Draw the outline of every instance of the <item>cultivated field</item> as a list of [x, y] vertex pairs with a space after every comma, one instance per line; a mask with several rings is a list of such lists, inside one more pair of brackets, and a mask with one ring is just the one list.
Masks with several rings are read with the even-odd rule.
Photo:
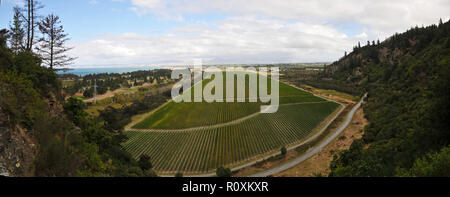
[[[191, 173], [203, 173], [210, 172], [221, 166], [236, 166], [270, 152], [277, 151], [282, 147], [298, 143], [311, 133], [331, 114], [340, 106], [336, 103], [328, 101], [280, 82], [280, 103], [279, 112], [272, 114], [259, 114], [261, 103], [238, 102], [230, 103], [170, 103], [147, 117], [141, 122], [133, 126], [133, 130], [125, 132], [129, 140], [122, 144], [124, 148], [136, 158], [143, 154], [150, 155], [155, 170], [161, 173], [174, 173], [178, 172]], [[204, 85], [209, 82], [205, 80]]]
[[[255, 102], [257, 103], [249, 102], [248, 91], [249, 91], [248, 78], [246, 84], [242, 84], [234, 83], [235, 87], [235, 95], [237, 95], [237, 86], [240, 85], [245, 86], [246, 94], [246, 102], [219, 102], [209, 103], [205, 102], [199, 103], [194, 102], [190, 103], [183, 102], [179, 103], [172, 102], [156, 112], [152, 114], [141, 122], [133, 126], [134, 129], [179, 129], [213, 125], [228, 122], [245, 117], [260, 111], [260, 106], [269, 104], [270, 103]], [[314, 102], [320, 102], [325, 101], [324, 99], [317, 97], [310, 93], [302, 91], [280, 82], [280, 104]], [[212, 80], [204, 80], [203, 87], [211, 81]], [[193, 87], [191, 91], [192, 98], [194, 98]], [[224, 86], [224, 96], [226, 99], [226, 91]], [[269, 94], [270, 92], [270, 86], [268, 84]], [[270, 78], [267, 82], [270, 84]]]

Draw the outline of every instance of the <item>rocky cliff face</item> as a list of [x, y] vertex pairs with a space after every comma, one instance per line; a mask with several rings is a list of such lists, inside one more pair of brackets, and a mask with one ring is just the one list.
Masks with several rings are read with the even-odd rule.
[[32, 176], [33, 168], [33, 158], [35, 154], [36, 150], [36, 146], [34, 141], [32, 137], [27, 134], [23, 129], [18, 126], [14, 125], [7, 114], [0, 108], [0, 176]]

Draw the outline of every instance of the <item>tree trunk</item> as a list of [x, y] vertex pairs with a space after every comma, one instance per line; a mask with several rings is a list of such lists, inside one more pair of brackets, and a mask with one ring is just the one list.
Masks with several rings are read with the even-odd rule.
[[26, 20], [27, 24], [27, 37], [26, 50], [30, 50], [30, 41], [31, 39], [30, 40], [31, 33], [30, 35], [31, 31], [31, 5], [30, 1], [32, 0], [27, 0], [27, 22]]
[[54, 30], [56, 27], [55, 28], [54, 18], [52, 17], [51, 29], [50, 34], [51, 34], [50, 39], [51, 39], [50, 46], [50, 67], [53, 71], [53, 66], [54, 62], [53, 64], [54, 56], [54, 46], [55, 38], [55, 34]]
[[31, 52], [34, 42], [33, 44], [34, 40], [34, 32], [35, 24], [34, 19], [35, 21], [34, 11], [35, 7], [34, 6], [34, 0], [30, 0], [31, 4], [31, 30], [30, 45], [30, 50]]
[[50, 48], [51, 46], [50, 57], [50, 69], [54, 70], [53, 69], [53, 65], [54, 53], [54, 48], [53, 44], [54, 46], [53, 37], [52, 39], [51, 45]]

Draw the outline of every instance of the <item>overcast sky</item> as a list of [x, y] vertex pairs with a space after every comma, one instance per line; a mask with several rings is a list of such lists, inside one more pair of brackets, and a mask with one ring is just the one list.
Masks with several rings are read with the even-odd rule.
[[[43, 15], [54, 13], [60, 16], [66, 31], [72, 39], [70, 45], [76, 47], [69, 53], [78, 57], [75, 67], [111, 66], [121, 67], [146, 64], [159, 65], [167, 65], [184, 63], [191, 64], [195, 58], [200, 58], [207, 64], [324, 62], [337, 60], [346, 51], [351, 51], [358, 41], [365, 43], [369, 40], [383, 40], [396, 32], [401, 32], [413, 26], [429, 25], [437, 22], [441, 18], [446, 21], [450, 18], [450, 0], [327, 0], [155, 0], [41, 0], [46, 7], [42, 11]], [[0, 7], [0, 28], [7, 28], [12, 18], [12, 7], [17, 4], [21, 4], [22, 0], [2, 0]]]

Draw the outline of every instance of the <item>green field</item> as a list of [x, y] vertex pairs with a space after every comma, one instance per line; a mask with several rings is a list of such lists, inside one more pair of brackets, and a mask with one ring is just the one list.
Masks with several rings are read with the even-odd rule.
[[[134, 129], [178, 129], [212, 125], [229, 122], [241, 118], [251, 115], [260, 111], [260, 106], [270, 104], [268, 103], [255, 102], [257, 103], [248, 102], [248, 79], [245, 85], [246, 91], [246, 102], [227, 102], [217, 103], [219, 102], [209, 103], [205, 102], [199, 103], [179, 103], [171, 102], [163, 108], [152, 114], [141, 122], [133, 126]], [[311, 102], [321, 102], [326, 100], [315, 96], [310, 93], [302, 91], [280, 82], [280, 104]], [[205, 80], [203, 83], [203, 88], [207, 83], [211, 80]], [[235, 96], [237, 89], [237, 81], [235, 84]], [[223, 96], [226, 98], [225, 87]], [[191, 89], [192, 93], [190, 94], [194, 97], [193, 89]], [[269, 85], [271, 80], [268, 80]], [[269, 86], [269, 93], [270, 91], [270, 85]]]
[[[221, 166], [233, 166], [255, 158], [263, 154], [279, 149], [284, 146], [298, 142], [305, 138], [339, 107], [337, 103], [328, 101], [280, 82], [280, 106], [278, 112], [273, 114], [259, 114], [261, 103], [238, 102], [230, 103], [176, 103], [172, 102], [155, 112], [133, 127], [136, 131], [128, 131], [124, 133], [130, 138], [122, 146], [136, 158], [143, 154], [149, 155], [156, 170], [161, 173], [175, 173], [181, 171], [187, 173], [203, 173], [212, 171]], [[243, 117], [248, 118], [233, 122]], [[225, 123], [219, 126], [212, 126], [221, 123]], [[204, 81], [203, 86], [210, 81]], [[152, 129], [146, 131], [141, 129]]]

